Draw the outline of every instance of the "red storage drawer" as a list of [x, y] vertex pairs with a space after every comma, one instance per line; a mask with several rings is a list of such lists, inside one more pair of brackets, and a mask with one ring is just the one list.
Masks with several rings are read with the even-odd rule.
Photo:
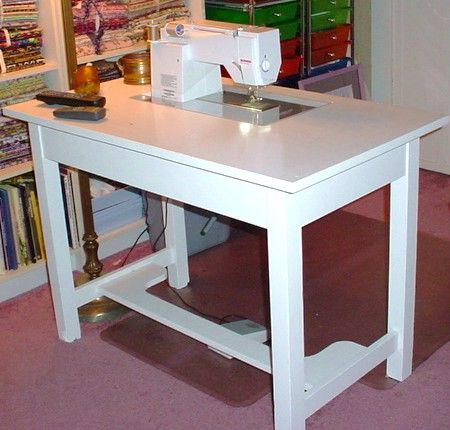
[[281, 56], [282, 58], [293, 57], [297, 55], [299, 55], [300, 51], [301, 43], [301, 39], [302, 38], [298, 37], [297, 38], [281, 41], [280, 46], [281, 44]]
[[346, 41], [350, 39], [351, 24], [346, 24], [339, 26], [334, 29], [311, 33], [311, 49], [314, 50], [320, 49]]
[[297, 74], [299, 73], [301, 64], [304, 58], [300, 55], [297, 56], [289, 58], [283, 58], [282, 61], [278, 77], [278, 79], [280, 79]]
[[331, 46], [322, 49], [316, 50], [311, 52], [311, 66], [316, 66], [332, 61], [340, 59], [347, 56], [347, 49], [351, 42], [347, 40], [346, 42]]

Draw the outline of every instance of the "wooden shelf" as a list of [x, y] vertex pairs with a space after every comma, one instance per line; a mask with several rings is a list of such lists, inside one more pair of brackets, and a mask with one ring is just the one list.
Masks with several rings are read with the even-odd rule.
[[6, 82], [20, 78], [33, 76], [39, 74], [57, 70], [58, 68], [57, 63], [49, 61], [42, 65], [24, 69], [9, 73], [4, 73], [0, 74], [0, 83]]
[[104, 53], [98, 55], [94, 55], [84, 56], [77, 59], [77, 64], [79, 65], [106, 59], [115, 59], [127, 54], [132, 53], [143, 51], [147, 50], [147, 46], [146, 42], [142, 41], [132, 46], [120, 49], [108, 51]]
[[29, 162], [25, 162], [0, 169], [0, 181], [3, 181], [11, 178], [17, 176], [30, 172], [33, 170], [33, 165], [32, 161], [27, 161]]

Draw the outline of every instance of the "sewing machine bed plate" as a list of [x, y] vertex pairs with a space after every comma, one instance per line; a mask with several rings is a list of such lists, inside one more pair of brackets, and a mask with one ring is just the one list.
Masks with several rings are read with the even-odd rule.
[[251, 100], [249, 95], [228, 91], [223, 91], [199, 98], [191, 101], [180, 103], [169, 101], [162, 99], [152, 100], [152, 102], [172, 105], [175, 107], [190, 111], [202, 113], [219, 117], [257, 125], [266, 125], [291, 116], [304, 112], [313, 108], [313, 106], [267, 98], [262, 98], [255, 100]]

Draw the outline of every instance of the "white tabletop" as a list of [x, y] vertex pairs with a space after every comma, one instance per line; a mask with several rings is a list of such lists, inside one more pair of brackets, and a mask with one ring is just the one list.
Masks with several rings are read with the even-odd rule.
[[170, 106], [143, 101], [139, 96], [150, 91], [149, 86], [125, 85], [120, 79], [102, 83], [102, 93], [106, 98], [107, 115], [105, 119], [97, 122], [55, 119], [52, 112], [55, 107], [34, 100], [5, 108], [3, 113], [28, 122], [75, 134], [191, 166], [288, 192], [296, 192], [421, 136], [438, 129], [448, 123], [448, 116], [400, 107], [277, 87], [266, 88], [262, 93], [289, 101], [293, 98], [319, 107], [265, 126], [245, 124], [236, 121], [183, 110]]

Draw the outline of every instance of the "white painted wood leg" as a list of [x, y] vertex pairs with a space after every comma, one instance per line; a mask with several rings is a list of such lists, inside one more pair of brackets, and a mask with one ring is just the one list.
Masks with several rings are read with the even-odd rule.
[[388, 313], [388, 332], [394, 331], [398, 333], [398, 349], [387, 361], [387, 376], [402, 381], [412, 373], [413, 338], [414, 322], [415, 294], [416, 262], [418, 185], [419, 140], [414, 140], [407, 145], [406, 152], [406, 171], [405, 176], [391, 183], [390, 243], [389, 248], [389, 290]]
[[[179, 289], [187, 286], [189, 282], [189, 276], [188, 259], [186, 237], [184, 210], [183, 204], [169, 199], [167, 202], [167, 213], [164, 213], [164, 217], [167, 217], [166, 224], [165, 239], [166, 247], [170, 248], [174, 258], [174, 263], [168, 266], [168, 281], [170, 286]], [[165, 205], [167, 201], [163, 200], [163, 205]]]
[[[62, 340], [70, 342], [81, 336], [72, 271], [62, 196], [59, 167], [58, 163], [45, 159], [40, 143], [41, 139], [40, 132], [40, 127], [30, 124], [30, 135], [33, 153], [34, 168], [37, 180], [36, 184], [40, 206], [41, 215], [51, 289], [57, 327], [59, 336]], [[60, 142], [53, 142], [55, 146]]]
[[270, 202], [270, 212], [268, 230], [269, 281], [271, 325], [272, 366], [275, 428], [279, 430], [298, 430], [304, 428], [306, 419], [304, 396], [304, 341], [302, 251], [301, 229], [295, 225], [289, 217], [294, 211], [289, 211], [287, 196], [277, 195]]

